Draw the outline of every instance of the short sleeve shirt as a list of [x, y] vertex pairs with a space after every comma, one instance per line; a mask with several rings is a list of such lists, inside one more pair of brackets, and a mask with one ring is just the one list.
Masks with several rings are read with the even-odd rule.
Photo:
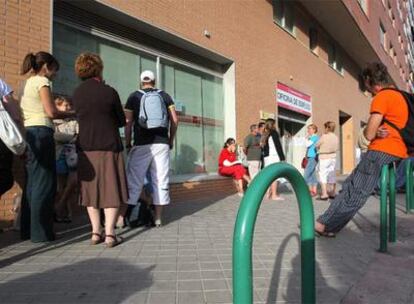
[[228, 149], [227, 148], [223, 148], [219, 156], [219, 168], [223, 168], [224, 166], [223, 164], [225, 160], [229, 160], [227, 161], [232, 162], [236, 161], [236, 153], [228, 151]]
[[308, 148], [307, 157], [310, 158], [315, 158], [317, 155], [316, 144], [319, 140], [319, 136], [315, 134], [308, 139], [313, 142], [312, 143]]
[[23, 94], [21, 101], [21, 107], [23, 111], [24, 122], [25, 127], [36, 126], [45, 126], [49, 127], [53, 129], [53, 121], [47, 116], [40, 98], [40, 89], [45, 86], [50, 87], [50, 80], [43, 76], [33, 76], [27, 79]]
[[[169, 132], [168, 128], [162, 128], [146, 129], [141, 127], [138, 122], [140, 106], [141, 99], [143, 95], [141, 92], [137, 91], [130, 95], [127, 101], [125, 108], [126, 111], [133, 111], [134, 127], [134, 145], [162, 144], [169, 144]], [[160, 94], [164, 101], [167, 109], [174, 107], [174, 102], [171, 96], [165, 92], [161, 90]], [[143, 91], [147, 92], [157, 90], [155, 89], [146, 89]]]
[[261, 157], [260, 136], [256, 136], [252, 134], [250, 134], [245, 138], [244, 143], [244, 147], [246, 148], [247, 152], [247, 160], [250, 161], [261, 161]]
[[[386, 120], [394, 124], [399, 128], [403, 128], [407, 122], [408, 118], [408, 107], [402, 94], [394, 90], [383, 90], [375, 96], [372, 102], [370, 112], [371, 114], [376, 113], [383, 115]], [[376, 138], [372, 140], [367, 150], [373, 150], [383, 152], [400, 158], [404, 158], [408, 157], [407, 153], [407, 149], [398, 131], [394, 128], [385, 123], [382, 125], [388, 130], [389, 134], [386, 138]]]

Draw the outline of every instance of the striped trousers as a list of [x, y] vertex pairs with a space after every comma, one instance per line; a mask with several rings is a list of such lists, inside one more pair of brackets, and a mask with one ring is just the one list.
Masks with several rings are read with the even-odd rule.
[[380, 177], [382, 166], [383, 166], [399, 159], [397, 157], [378, 151], [368, 151], [363, 157], [358, 165], [351, 174], [345, 181], [343, 185], [342, 190], [331, 203], [328, 209], [318, 218], [318, 222], [325, 225], [325, 232], [339, 232], [354, 216], [360, 208], [362, 208], [377, 185]]

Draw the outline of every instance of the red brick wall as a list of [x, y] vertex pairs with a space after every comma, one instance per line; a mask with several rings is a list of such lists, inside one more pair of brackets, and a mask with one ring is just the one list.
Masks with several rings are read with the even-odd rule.
[[230, 177], [225, 179], [212, 180], [197, 182], [189, 182], [173, 184], [170, 185], [171, 194], [171, 198], [173, 202], [177, 202], [197, 200], [201, 198], [213, 198], [222, 197], [236, 193], [236, 188], [232, 179]]

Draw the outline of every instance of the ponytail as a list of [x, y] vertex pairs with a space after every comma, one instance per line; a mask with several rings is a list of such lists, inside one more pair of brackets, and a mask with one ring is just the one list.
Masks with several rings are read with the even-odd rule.
[[27, 73], [33, 69], [34, 70], [36, 70], [36, 58], [34, 54], [32, 53], [30, 53], [26, 55], [23, 62], [21, 70], [21, 75], [27, 74]]
[[46, 63], [47, 68], [50, 69], [59, 70], [59, 64], [55, 57], [49, 53], [41, 51], [35, 54], [31, 53], [30, 53], [25, 56], [24, 60], [22, 65], [21, 72], [22, 75], [26, 74], [31, 71], [35, 73], [35, 74], [39, 73], [39, 72]]

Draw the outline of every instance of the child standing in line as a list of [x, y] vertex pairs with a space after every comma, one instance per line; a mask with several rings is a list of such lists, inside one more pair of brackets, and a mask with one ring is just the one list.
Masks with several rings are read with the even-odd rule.
[[[55, 128], [54, 138], [56, 143], [56, 166], [58, 178], [58, 199], [55, 208], [55, 222], [62, 223], [71, 223], [71, 210], [70, 197], [73, 192], [77, 190], [77, 172], [76, 174], [77, 156], [75, 142], [79, 129], [78, 122], [74, 119], [55, 119], [53, 121]], [[55, 100], [55, 105], [58, 110], [67, 112], [72, 110], [69, 100], [64, 97], [57, 97]]]

